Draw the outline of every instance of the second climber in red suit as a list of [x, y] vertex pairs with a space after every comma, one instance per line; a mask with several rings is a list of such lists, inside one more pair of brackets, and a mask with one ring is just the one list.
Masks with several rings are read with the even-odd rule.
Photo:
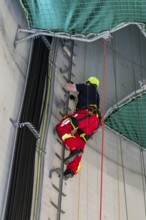
[[67, 115], [57, 124], [56, 129], [58, 133], [58, 134], [66, 147], [70, 150], [70, 155], [64, 160], [65, 164], [67, 164], [66, 170], [64, 172], [64, 176], [66, 179], [70, 177], [72, 177], [76, 174], [77, 174], [80, 168], [80, 163], [82, 155], [83, 154], [85, 145], [89, 139], [99, 127], [100, 121], [99, 102], [100, 100], [97, 88], [99, 85], [99, 80], [95, 77], [90, 77], [86, 80], [85, 84], [78, 84], [66, 83], [64, 87], [66, 91], [73, 92], [78, 92], [78, 101], [75, 112]]

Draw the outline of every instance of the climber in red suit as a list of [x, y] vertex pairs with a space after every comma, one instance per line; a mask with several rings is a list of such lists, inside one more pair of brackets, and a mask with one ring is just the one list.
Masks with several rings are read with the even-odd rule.
[[[77, 174], [80, 168], [80, 163], [82, 155], [83, 154], [85, 145], [89, 139], [94, 133], [98, 128], [100, 123], [100, 119], [99, 102], [100, 100], [97, 88], [99, 85], [99, 80], [95, 77], [90, 77], [86, 80], [85, 84], [80, 84], [66, 83], [64, 87], [66, 91], [73, 92], [78, 92], [78, 101], [75, 112], [71, 114], [66, 115], [59, 123], [56, 127], [58, 134], [66, 147], [70, 150], [70, 154], [64, 161], [65, 164], [67, 164], [66, 170], [64, 172], [64, 176], [67, 180], [69, 177], [73, 177], [76, 173]], [[71, 98], [74, 99], [75, 97], [71, 95]]]

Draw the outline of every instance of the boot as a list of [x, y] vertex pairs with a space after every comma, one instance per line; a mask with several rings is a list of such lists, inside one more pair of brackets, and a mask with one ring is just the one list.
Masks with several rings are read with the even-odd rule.
[[65, 180], [69, 179], [67, 178], [72, 178], [74, 176], [74, 172], [72, 170], [68, 169], [63, 173], [63, 175]]

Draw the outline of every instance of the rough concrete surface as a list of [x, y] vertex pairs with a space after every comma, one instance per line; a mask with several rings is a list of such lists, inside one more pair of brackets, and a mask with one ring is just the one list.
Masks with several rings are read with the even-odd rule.
[[[30, 46], [29, 42], [19, 43], [15, 49], [13, 46], [17, 25], [27, 26], [23, 11], [17, 1], [0, 0], [0, 43], [1, 47], [0, 54], [0, 64], [1, 68], [0, 75], [0, 122], [1, 126], [0, 137], [0, 147], [1, 151], [0, 158], [0, 216], [1, 216], [13, 149], [15, 130], [10, 123], [9, 118], [17, 119], [18, 118], [26, 76], [28, 61], [29, 48]], [[143, 170], [146, 169], [146, 163], [141, 162], [146, 160], [146, 153], [140, 151], [136, 145], [122, 138], [105, 127], [104, 141], [103, 189], [102, 219], [109, 220], [115, 220], [119, 219], [126, 220], [146, 220], [145, 193], [146, 188]], [[137, 27], [131, 26], [117, 32], [113, 35], [113, 40], [107, 42], [107, 59], [106, 68], [107, 72], [106, 83], [106, 92], [105, 109], [106, 111], [117, 102], [139, 88], [139, 81], [146, 77], [146, 64], [145, 60], [146, 54], [146, 40]], [[89, 142], [83, 155], [81, 170], [78, 175], [73, 178], [63, 182], [63, 191], [67, 196], [62, 198], [62, 208], [66, 213], [61, 215], [61, 220], [92, 220], [99, 219], [100, 205], [101, 160], [102, 136], [103, 129], [101, 127]], [[64, 54], [62, 47], [60, 43], [57, 49], [55, 77], [53, 104], [50, 126], [46, 132], [48, 133], [47, 139], [41, 204], [40, 217], [41, 220], [55, 220], [57, 215], [57, 211], [50, 203], [51, 200], [57, 204], [58, 200], [58, 194], [52, 186], [52, 183], [58, 186], [59, 179], [57, 174], [53, 172], [52, 179], [48, 178], [49, 171], [52, 167], [56, 167], [60, 166], [60, 160], [55, 156], [55, 152], [61, 154], [61, 146], [57, 140], [57, 136], [54, 132], [54, 128], [58, 122], [62, 117], [60, 113], [63, 109], [62, 101], [66, 100], [65, 94], [62, 88], [65, 82], [64, 77], [68, 74], [60, 71], [60, 68], [64, 69], [68, 64], [68, 59]], [[74, 51], [74, 63], [72, 71], [72, 80], [76, 83], [85, 81], [87, 77], [94, 75], [99, 77], [101, 85], [99, 91], [101, 98], [101, 107], [102, 109], [103, 91], [103, 71], [104, 67], [103, 62], [104, 53], [103, 40], [91, 43], [75, 42]], [[69, 104], [71, 110], [74, 108], [71, 102]]]
[[23, 25], [27, 25], [23, 13], [17, 0], [12, 2], [8, 0], [1, 0], [0, 3], [0, 48], [1, 46], [0, 53], [0, 68], [1, 66], [0, 75], [0, 122], [1, 126], [0, 135], [0, 150], [1, 148], [0, 160], [0, 217], [2, 213], [4, 200], [10, 167], [13, 149], [13, 145], [15, 133], [15, 130], [10, 122], [10, 117], [17, 120], [21, 104], [26, 76], [28, 61], [29, 48], [30, 46], [29, 42], [25, 42], [20, 44], [15, 48], [13, 46], [14, 41], [17, 27], [18, 24]]
[[[142, 164], [142, 156], [146, 161], [146, 153], [139, 150], [138, 146], [121, 137], [113, 132], [105, 128], [104, 139], [104, 156], [103, 179], [103, 188], [102, 219], [112, 220], [123, 219], [128, 219], [132, 220], [145, 219], [145, 180], [142, 167], [145, 169], [145, 164]], [[140, 88], [139, 81], [146, 77], [145, 71], [146, 67], [145, 59], [146, 55], [145, 49], [146, 45], [146, 40], [137, 27], [131, 26], [114, 33], [112, 42], [107, 42], [106, 85], [106, 89], [105, 112], [116, 103], [134, 91]], [[81, 171], [73, 178], [63, 182], [63, 191], [67, 196], [62, 198], [62, 208], [66, 213], [61, 215], [61, 219], [66, 220], [90, 220], [99, 219], [100, 207], [100, 200], [101, 164], [102, 132], [102, 127], [98, 131], [88, 143], [85, 149], [81, 165]], [[60, 72], [60, 68], [65, 69], [68, 61], [64, 55], [61, 44], [57, 49], [57, 54], [56, 63], [57, 67], [55, 73], [54, 98], [51, 123], [49, 128], [46, 148], [47, 152], [45, 159], [44, 179], [40, 219], [56, 219], [57, 211], [54, 206], [51, 205], [50, 200], [57, 205], [58, 201], [57, 193], [51, 184], [58, 186], [58, 176], [55, 172], [50, 180], [48, 176], [48, 171], [52, 168], [60, 166], [60, 160], [55, 156], [55, 152], [61, 155], [61, 145], [56, 141], [57, 135], [52, 138], [53, 130], [58, 121], [61, 117], [60, 112], [63, 112], [63, 107], [60, 100], [65, 100], [65, 95], [62, 87], [65, 82], [63, 76], [67, 77], [67, 73]], [[96, 42], [90, 43], [75, 42], [74, 51], [75, 57], [73, 62], [72, 75], [72, 79], [75, 83], [84, 82], [90, 76], [95, 75], [99, 77], [101, 84], [99, 91], [101, 98], [101, 108], [102, 110], [103, 92], [103, 60], [104, 54], [103, 39]], [[73, 106], [70, 101], [69, 106], [73, 111]]]

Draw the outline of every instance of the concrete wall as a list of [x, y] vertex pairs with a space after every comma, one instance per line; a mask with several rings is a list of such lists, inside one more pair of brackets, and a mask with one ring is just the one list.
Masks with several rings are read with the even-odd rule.
[[[23, 28], [27, 25], [22, 11], [18, 1], [0, 0], [0, 43], [1, 47], [0, 54], [0, 64], [1, 68], [0, 79], [0, 120], [1, 124], [0, 139], [0, 147], [1, 151], [0, 160], [0, 216], [1, 216], [3, 204], [13, 148], [15, 130], [10, 123], [9, 118], [17, 119], [19, 112], [26, 76], [28, 62], [29, 42], [24, 42], [18, 45], [15, 50], [13, 45], [16, 30], [18, 22]], [[146, 153], [141, 151], [133, 144], [123, 139], [105, 128], [104, 144], [103, 195], [103, 200], [102, 219], [113, 220], [121, 219], [126, 220], [143, 220], [146, 218], [145, 211], [145, 178], [142, 174], [146, 164], [141, 162], [146, 160]], [[146, 40], [136, 27], [129, 27], [114, 33], [112, 43], [107, 41], [107, 70], [106, 93], [106, 110], [120, 100], [139, 87], [138, 81], [146, 78], [145, 74], [146, 64], [145, 60], [146, 54]], [[62, 208], [66, 213], [60, 218], [64, 220], [72, 219], [79, 220], [86, 219], [90, 220], [99, 219], [100, 203], [100, 176], [102, 136], [101, 127], [93, 138], [88, 143], [83, 156], [81, 169], [80, 173], [72, 179], [63, 182], [63, 191], [68, 195], [62, 199]], [[51, 180], [48, 176], [49, 170], [53, 167], [58, 167], [60, 163], [59, 159], [55, 156], [55, 152], [60, 154], [62, 146], [58, 143], [56, 134], [54, 135], [54, 128], [61, 118], [60, 111], [63, 111], [62, 101], [66, 98], [62, 89], [65, 81], [63, 77], [68, 73], [61, 73], [60, 68], [64, 69], [69, 63], [67, 56], [64, 53], [60, 44], [57, 51], [55, 78], [55, 84], [52, 115], [48, 133], [45, 161], [41, 209], [40, 220], [56, 220], [56, 209], [51, 205], [50, 200], [54, 201], [57, 205], [57, 193], [52, 186], [52, 182], [57, 186], [59, 182], [58, 176], [54, 173]], [[79, 42], [75, 42], [74, 54], [75, 54], [72, 79], [75, 83], [82, 82], [88, 77], [92, 75], [98, 75], [102, 85], [99, 89], [102, 103], [103, 63], [103, 40], [87, 44]], [[70, 108], [73, 109], [73, 105], [70, 101]]]
[[20, 7], [19, 3], [14, 1], [12, 2], [8, 0], [1, 0], [0, 3], [0, 64], [1, 69], [0, 72], [0, 123], [1, 127], [0, 132], [0, 148], [1, 150], [0, 159], [0, 217], [3, 209], [4, 197], [5, 199], [6, 188], [10, 166], [13, 149], [13, 144], [14, 140], [15, 130], [10, 122], [9, 118], [17, 119], [19, 112], [26, 76], [28, 61], [28, 57], [30, 45], [28, 42], [22, 43], [15, 48], [13, 46], [16, 31], [18, 23], [21, 25], [26, 25], [23, 12]]
[[[103, 194], [102, 219], [112, 220], [123, 219], [136, 220], [140, 219], [143, 220], [146, 218], [145, 211], [145, 181], [143, 175], [144, 169], [142, 159], [146, 160], [146, 152], [140, 152], [138, 147], [132, 143], [122, 138], [105, 128], [104, 141], [104, 156], [103, 179]], [[107, 69], [106, 92], [106, 97], [105, 106], [106, 110], [120, 100], [125, 97], [136, 89], [140, 88], [138, 81], [146, 77], [145, 71], [146, 67], [145, 59], [146, 55], [145, 49], [146, 45], [146, 40], [139, 31], [137, 27], [132, 26], [124, 29], [114, 34], [112, 42], [107, 42]], [[100, 128], [93, 138], [89, 141], [84, 153], [81, 166], [81, 171], [73, 178], [63, 182], [63, 191], [67, 196], [62, 198], [62, 208], [66, 213], [61, 215], [61, 219], [66, 220], [70, 219], [81, 220], [90, 220], [99, 219], [100, 207], [100, 192], [101, 170], [102, 127]], [[62, 88], [65, 81], [63, 77], [68, 75], [66, 72], [60, 71], [61, 67], [63, 71], [69, 65], [68, 60], [63, 51], [61, 45], [57, 48], [56, 69], [55, 74], [54, 97], [52, 114], [50, 126], [48, 131], [47, 146], [46, 144], [47, 153], [45, 159], [44, 180], [40, 220], [56, 219], [57, 211], [50, 203], [52, 200], [57, 206], [58, 200], [58, 194], [51, 184], [59, 185], [59, 179], [57, 174], [53, 173], [52, 179], [48, 178], [49, 169], [60, 166], [60, 161], [55, 155], [55, 151], [61, 156], [61, 146], [57, 140], [57, 135], [53, 133], [55, 126], [62, 117], [60, 114], [63, 110], [62, 100], [65, 101], [65, 95]], [[75, 83], [82, 82], [88, 77], [94, 75], [98, 76], [101, 82], [99, 90], [102, 102], [103, 86], [103, 40], [91, 43], [87, 43], [75, 42], [74, 53], [75, 57], [73, 61], [72, 79]], [[69, 108], [74, 109], [70, 100]], [[66, 155], [69, 153], [66, 150]]]

